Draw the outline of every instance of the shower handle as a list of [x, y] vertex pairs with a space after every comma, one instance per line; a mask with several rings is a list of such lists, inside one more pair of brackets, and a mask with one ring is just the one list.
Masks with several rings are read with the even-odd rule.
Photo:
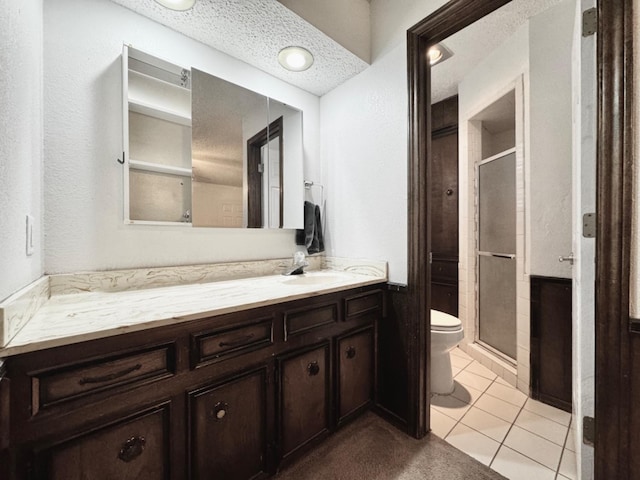
[[570, 265], [573, 265], [575, 260], [575, 259], [572, 252], [570, 255], [566, 256], [559, 256], [558, 261], [561, 262], [569, 262]]

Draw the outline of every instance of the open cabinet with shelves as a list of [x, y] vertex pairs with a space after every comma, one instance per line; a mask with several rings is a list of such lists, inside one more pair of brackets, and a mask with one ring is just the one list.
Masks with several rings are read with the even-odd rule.
[[123, 144], [125, 185], [124, 212], [125, 223], [191, 226], [191, 179], [192, 175], [191, 158], [191, 78], [190, 71], [125, 45], [123, 52]]

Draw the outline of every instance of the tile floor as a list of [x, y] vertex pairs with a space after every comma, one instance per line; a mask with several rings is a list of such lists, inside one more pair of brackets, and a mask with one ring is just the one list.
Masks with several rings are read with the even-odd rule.
[[449, 396], [433, 396], [431, 400], [431, 422], [432, 432], [455, 447], [473, 457], [511, 480], [576, 480], [576, 475], [574, 431], [571, 427], [571, 414], [531, 399], [456, 347], [451, 356], [456, 390]]

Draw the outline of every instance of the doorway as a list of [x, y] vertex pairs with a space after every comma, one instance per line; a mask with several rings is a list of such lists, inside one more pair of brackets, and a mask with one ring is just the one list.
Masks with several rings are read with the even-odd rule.
[[[614, 344], [628, 347], [620, 337], [616, 340], [612, 329], [620, 329], [620, 322], [628, 321], [628, 278], [629, 220], [624, 219], [619, 205], [630, 206], [630, 138], [622, 133], [630, 124], [631, 99], [629, 82], [625, 83], [625, 75], [630, 79], [631, 67], [629, 38], [630, 34], [631, 0], [598, 5], [599, 30], [598, 53], [599, 77], [598, 184], [597, 284], [600, 288], [596, 313], [600, 335], [597, 345], [599, 351]], [[409, 198], [409, 305], [408, 320], [411, 332], [409, 424], [414, 435], [421, 438], [429, 428], [428, 398], [429, 390], [427, 377], [430, 348], [429, 315], [431, 300], [428, 288], [431, 278], [427, 254], [430, 250], [429, 186], [422, 180], [430, 176], [430, 138], [422, 132], [430, 132], [431, 74], [425, 55], [428, 48], [507, 3], [503, 1], [470, 1], [462, 0], [449, 3], [408, 31], [408, 58], [410, 123]], [[598, 432], [613, 442], [616, 448], [606, 456], [622, 455], [623, 462], [606, 462], [603, 450], [596, 447], [596, 470], [606, 478], [624, 478], [618, 472], [627, 472], [630, 464], [629, 445], [619, 438], [621, 423], [611, 427], [610, 423]], [[604, 360], [599, 354], [599, 371], [616, 374], [606, 382], [619, 393], [620, 397], [608, 396], [606, 403], [618, 417], [628, 402], [621, 402], [623, 381], [619, 367], [631, 367], [620, 354]], [[614, 293], [612, 284], [618, 288]], [[597, 389], [596, 396], [602, 397]]]

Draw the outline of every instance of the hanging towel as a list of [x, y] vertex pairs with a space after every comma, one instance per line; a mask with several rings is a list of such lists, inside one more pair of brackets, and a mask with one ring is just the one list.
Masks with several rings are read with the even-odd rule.
[[320, 207], [310, 202], [306, 201], [304, 203], [304, 229], [297, 230], [296, 235], [296, 245], [304, 245], [307, 249], [308, 254], [312, 254], [322, 252], [324, 251], [324, 241], [322, 231], [321, 216]]

